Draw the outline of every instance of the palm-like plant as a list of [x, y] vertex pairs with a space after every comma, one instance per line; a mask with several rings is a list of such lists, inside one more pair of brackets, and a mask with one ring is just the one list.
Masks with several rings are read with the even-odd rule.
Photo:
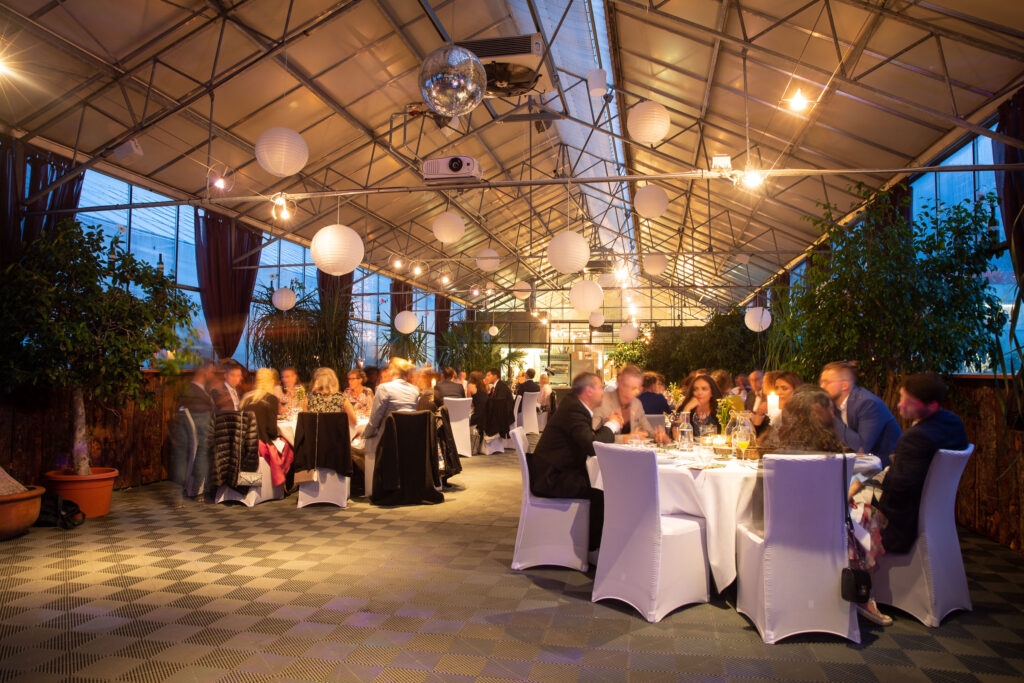
[[379, 350], [379, 356], [382, 361], [397, 357], [404, 358], [417, 365], [427, 363], [427, 333], [419, 326], [410, 333], [406, 334], [399, 331], [395, 326], [393, 319], [389, 319], [387, 335]]

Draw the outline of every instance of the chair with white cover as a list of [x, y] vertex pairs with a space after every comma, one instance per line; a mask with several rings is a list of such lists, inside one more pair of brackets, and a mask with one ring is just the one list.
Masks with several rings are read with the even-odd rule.
[[740, 524], [737, 529], [738, 611], [750, 618], [765, 643], [771, 644], [791, 635], [810, 632], [832, 633], [859, 643], [860, 634], [855, 605], [841, 598], [841, 573], [849, 565], [845, 521], [846, 497], [842, 488], [843, 479], [848, 480], [855, 458], [839, 454], [797, 455], [772, 454], [764, 456], [764, 536], [747, 524]]
[[300, 508], [313, 504], [330, 504], [346, 508], [350, 490], [350, 477], [345, 473], [351, 473], [350, 434], [347, 415], [343, 412], [333, 413], [321, 413], [303, 412], [298, 415], [294, 439], [296, 457], [292, 470], [308, 469], [313, 479], [299, 483], [296, 507]]
[[525, 392], [522, 396], [522, 411], [517, 417], [517, 424], [523, 427], [525, 433], [539, 433], [537, 405], [539, 400], [540, 392]]
[[511, 436], [511, 430], [520, 425], [519, 420], [519, 410], [522, 400], [522, 395], [516, 395], [513, 410], [513, 421], [509, 424], [510, 437], [506, 439], [503, 439], [503, 449], [514, 449], [514, 445]]
[[296, 508], [301, 508], [311, 504], [324, 503], [332, 504], [343, 508], [347, 507], [347, 502], [349, 495], [350, 481], [349, 477], [339, 475], [334, 469], [320, 468], [312, 470], [315, 481], [299, 483]]
[[930, 464], [923, 488], [918, 521], [918, 536], [908, 554], [885, 554], [879, 557], [872, 579], [872, 593], [877, 602], [895, 607], [910, 614], [927, 626], [937, 628], [944, 617], [954, 610], [972, 610], [955, 521], [954, 509], [958, 484], [967, 462], [975, 447], [971, 445], [964, 451], [938, 450]]
[[[662, 515], [660, 511], [659, 488], [656, 455], [654, 451], [594, 442], [594, 446], [604, 486], [605, 512], [600, 554], [591, 601], [613, 598], [630, 604], [649, 622], [658, 622], [678, 607], [692, 603], [707, 602], [709, 598], [709, 571], [704, 519], [682, 514]], [[693, 500], [700, 500], [695, 491]]]
[[448, 410], [452, 433], [459, 457], [472, 457], [470, 422], [472, 403], [472, 398], [459, 398], [445, 397], [442, 402]]
[[243, 494], [233, 487], [222, 486], [217, 490], [214, 501], [218, 504], [231, 501], [240, 502], [249, 507], [270, 500], [284, 499], [284, 486], [274, 486], [272, 482], [272, 474], [269, 464], [263, 457], [258, 457], [258, 471], [260, 475], [260, 484], [248, 487], [247, 492]]
[[522, 479], [522, 502], [514, 553], [511, 568], [517, 570], [543, 565], [554, 565], [585, 571], [589, 568], [588, 559], [589, 519], [590, 501], [585, 499], [569, 499], [547, 498], [534, 496], [530, 490], [528, 465], [526, 457], [526, 434], [522, 428], [515, 428], [511, 434], [520, 463]]

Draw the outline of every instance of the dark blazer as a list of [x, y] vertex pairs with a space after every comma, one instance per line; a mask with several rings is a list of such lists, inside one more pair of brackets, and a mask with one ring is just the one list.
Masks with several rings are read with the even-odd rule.
[[435, 406], [439, 408], [443, 405], [443, 399], [446, 397], [459, 398], [466, 398], [465, 390], [461, 384], [457, 382], [444, 380], [438, 383], [434, 386], [433, 398]]
[[[186, 409], [193, 414], [202, 412], [211, 413], [215, 410], [215, 404], [213, 399], [206, 389], [194, 382], [189, 382], [179, 400], [179, 406]], [[227, 400], [230, 402], [230, 395]]]
[[[228, 390], [227, 385], [220, 383], [211, 389], [210, 394], [215, 404], [217, 410], [236, 410], [231, 395]], [[236, 389], [240, 402], [242, 397], [241, 393]]]
[[498, 434], [504, 438], [508, 438], [510, 425], [516, 420], [513, 412], [514, 404], [514, 397], [510, 388], [504, 381], [498, 380], [495, 386], [489, 394], [485, 410], [484, 430], [485, 434], [492, 435]]
[[877, 455], [881, 460], [883, 467], [889, 465], [889, 457], [901, 435], [901, 430], [893, 414], [882, 400], [866, 389], [856, 386], [846, 401], [847, 424], [838, 416], [833, 420], [839, 440], [855, 451], [860, 451]]
[[314, 469], [320, 467], [333, 470], [342, 476], [352, 476], [350, 436], [348, 420], [346, 413], [328, 413], [300, 412], [297, 419], [295, 435], [293, 470], [297, 471]]
[[562, 498], [588, 498], [592, 490], [586, 467], [586, 458], [594, 455], [593, 442], [612, 443], [615, 435], [606, 425], [595, 431], [592, 427], [592, 417], [587, 408], [576, 395], [570, 394], [550, 417], [532, 454], [527, 455], [531, 490], [536, 496]]
[[255, 412], [259, 440], [267, 444], [278, 438], [279, 434], [277, 424], [277, 420], [279, 408], [279, 401], [273, 393], [268, 393], [259, 400], [243, 406], [243, 410]]
[[482, 430], [485, 422], [487, 411], [488, 394], [483, 391], [478, 391], [471, 396], [473, 411], [470, 420], [470, 425], [475, 426]]
[[925, 479], [936, 451], [940, 449], [953, 450], [965, 450], [969, 444], [963, 423], [954, 413], [944, 409], [910, 427], [899, 439], [891, 458], [892, 462], [882, 482], [882, 495], [876, 506], [887, 517], [888, 525], [882, 532], [882, 544], [887, 553], [908, 553], [917, 537], [919, 512]]
[[521, 395], [528, 392], [540, 392], [540, 386], [534, 379], [527, 379], [526, 381], [516, 386], [515, 395]]
[[751, 387], [747, 392], [744, 402], [744, 411], [753, 411], [755, 402], [758, 395]]
[[672, 412], [672, 407], [664, 395], [654, 392], [646, 391], [639, 394], [638, 398], [642, 404], [645, 414], [660, 414]]

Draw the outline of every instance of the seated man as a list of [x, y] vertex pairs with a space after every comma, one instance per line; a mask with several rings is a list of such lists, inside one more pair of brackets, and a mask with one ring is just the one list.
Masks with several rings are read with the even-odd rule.
[[642, 439], [649, 435], [659, 443], [668, 443], [670, 439], [666, 432], [664, 425], [651, 425], [647, 419], [643, 406], [638, 398], [643, 375], [637, 365], [627, 364], [620, 371], [616, 379], [616, 389], [610, 392], [605, 390], [602, 402], [594, 412], [593, 425], [596, 430], [613, 413], [621, 416], [621, 434]]
[[[891, 465], [869, 481], [856, 475], [849, 491], [851, 501], [867, 499], [871, 502], [863, 507], [862, 514], [853, 516], [868, 532], [872, 540], [872, 546], [865, 556], [856, 560], [864, 569], [873, 570], [877, 557], [885, 553], [908, 553], [917, 538], [919, 512], [925, 479], [936, 451], [941, 449], [959, 451], [967, 448], [968, 440], [964, 426], [958, 416], [940, 406], [947, 390], [941, 378], [933, 373], [923, 373], [906, 377], [900, 390], [899, 412], [904, 419], [912, 421], [913, 425], [899, 438], [891, 457]], [[863, 616], [880, 625], [892, 624], [892, 619], [879, 611], [876, 602], [872, 599], [858, 609]]]
[[857, 386], [856, 368], [852, 365], [844, 362], [833, 362], [825, 366], [820, 377], [819, 386], [828, 392], [837, 407], [836, 430], [840, 439], [855, 451], [873, 454], [879, 457], [884, 467], [889, 464], [889, 457], [902, 433], [899, 425], [892, 413], [883, 401], [865, 388]]
[[643, 409], [644, 413], [649, 415], [671, 413], [672, 408], [664, 394], [666, 389], [664, 376], [659, 373], [651, 372], [643, 372], [642, 391], [638, 397]]
[[486, 371], [485, 382], [489, 389], [483, 424], [485, 436], [499, 435], [503, 438], [509, 438], [510, 425], [516, 420], [513, 413], [514, 401], [513, 394], [507, 383], [500, 379], [498, 368], [491, 368]]
[[443, 404], [444, 397], [459, 398], [466, 398], [465, 390], [462, 384], [456, 381], [456, 375], [453, 367], [445, 367], [442, 372], [442, 381], [436, 384], [433, 390], [433, 400], [436, 407], [440, 408]]
[[586, 467], [587, 458], [594, 455], [593, 442], [611, 443], [622, 425], [620, 413], [611, 412], [597, 429], [592, 428], [593, 411], [601, 404], [604, 394], [601, 380], [595, 373], [583, 372], [573, 379], [570, 395], [558, 404], [533, 452], [527, 456], [531, 491], [537, 496], [555, 498], [581, 498], [590, 500], [590, 527], [589, 550], [593, 551], [599, 547], [603, 521], [603, 492], [592, 488]]
[[352, 446], [352, 463], [362, 472], [366, 472], [366, 454], [375, 455], [377, 446], [384, 429], [385, 420], [393, 412], [400, 410], [416, 410], [421, 391], [410, 381], [414, 372], [414, 365], [404, 358], [393, 358], [381, 376], [385, 381], [377, 386], [374, 396], [368, 422], [363, 432], [363, 447]]
[[540, 386], [534, 379], [536, 372], [534, 369], [530, 368], [525, 371], [524, 380], [517, 384], [515, 390], [515, 395], [520, 396], [528, 392], [540, 392]]

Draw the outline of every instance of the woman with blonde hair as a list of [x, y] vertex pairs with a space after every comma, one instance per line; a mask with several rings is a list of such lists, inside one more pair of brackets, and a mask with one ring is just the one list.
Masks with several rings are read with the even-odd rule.
[[256, 371], [252, 390], [244, 395], [240, 403], [241, 410], [255, 413], [259, 441], [258, 445], [259, 455], [268, 463], [271, 473], [271, 479], [274, 486], [282, 486], [293, 460], [293, 452], [287, 441], [280, 437], [277, 422], [279, 402], [274, 392], [276, 384], [274, 371], [267, 368], [261, 368]]
[[340, 390], [340, 384], [336, 374], [331, 368], [323, 367], [314, 370], [310, 392], [308, 396], [308, 406], [310, 411], [318, 413], [333, 412], [343, 412], [347, 414], [350, 427], [354, 427], [357, 422], [356, 414], [351, 404]]

